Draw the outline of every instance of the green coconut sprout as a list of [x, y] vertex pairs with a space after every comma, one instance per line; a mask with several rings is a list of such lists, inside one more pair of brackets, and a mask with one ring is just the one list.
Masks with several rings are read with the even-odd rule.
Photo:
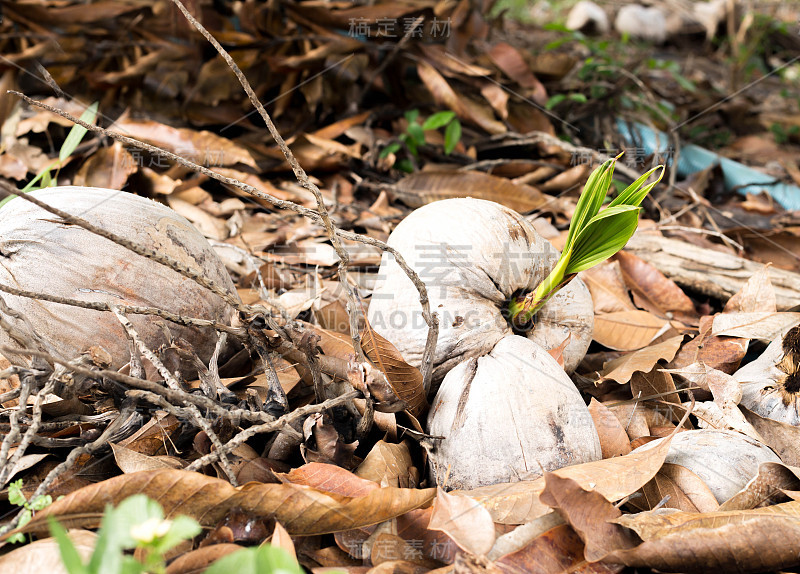
[[[511, 321], [520, 326], [530, 321], [536, 313], [556, 292], [567, 284], [580, 272], [588, 269], [611, 257], [624, 247], [637, 228], [641, 202], [664, 175], [664, 166], [660, 165], [646, 172], [612, 200], [604, 210], [600, 210], [606, 198], [611, 183], [615, 165], [621, 154], [615, 158], [607, 160], [590, 175], [578, 201], [570, 226], [565, 246], [554, 268], [543, 282], [532, 292], [509, 303]], [[661, 170], [655, 182], [644, 184], [657, 170]]]

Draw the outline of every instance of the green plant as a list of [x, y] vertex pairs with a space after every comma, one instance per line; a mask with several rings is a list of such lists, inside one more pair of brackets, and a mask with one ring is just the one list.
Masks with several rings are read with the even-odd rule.
[[[76, 124], [71, 129], [61, 147], [58, 159], [54, 161], [46, 167], [29, 182], [21, 191], [25, 193], [38, 189], [49, 187], [57, 180], [58, 174], [65, 160], [71, 156], [84, 137], [88, 130], [82, 126]], [[83, 122], [91, 123], [95, 120], [97, 113], [99, 103], [94, 101], [83, 113], [80, 118]], [[0, 200], [0, 207], [16, 196], [12, 195]], [[51, 174], [51, 170], [56, 168], [56, 174], [54, 178]], [[35, 185], [41, 180], [42, 184], [39, 186]]]
[[[125, 499], [115, 508], [108, 505], [105, 510], [93, 553], [88, 564], [84, 564], [66, 531], [53, 517], [48, 517], [51, 533], [56, 538], [64, 565], [69, 574], [163, 574], [166, 570], [164, 555], [168, 550], [200, 533], [202, 527], [193, 519], [186, 516], [179, 516], [171, 520], [166, 520], [161, 505], [142, 494], [138, 494]], [[135, 549], [144, 550], [144, 561], [140, 562], [124, 552]]]
[[[10, 503], [23, 508], [16, 526], [20, 527], [28, 523], [31, 519], [34, 512], [41, 510], [53, 503], [51, 495], [39, 495], [28, 501], [22, 491], [22, 487], [23, 481], [20, 479], [9, 484], [8, 499]], [[17, 533], [9, 537], [8, 541], [12, 543], [24, 542], [26, 537], [21, 533]]]
[[235, 552], [218, 560], [206, 570], [204, 574], [303, 574], [303, 570], [294, 558], [281, 548], [269, 545], [245, 549]]
[[[600, 211], [611, 185], [614, 168], [618, 157], [607, 160], [590, 175], [579, 199], [571, 221], [566, 242], [560, 257], [550, 274], [535, 290], [524, 297], [512, 301], [509, 306], [511, 319], [519, 325], [528, 322], [550, 297], [575, 277], [578, 272], [588, 269], [609, 258], [623, 248], [637, 228], [640, 205], [644, 198], [663, 177], [664, 167], [658, 166], [648, 171], [617, 195], [604, 210]], [[658, 170], [662, 170], [655, 181], [645, 186], [645, 182]]]
[[[462, 132], [461, 124], [453, 111], [442, 111], [429, 116], [423, 123], [419, 123], [419, 110], [414, 109], [406, 112], [404, 116], [407, 122], [406, 132], [400, 135], [397, 141], [391, 143], [382, 149], [379, 157], [384, 158], [401, 150], [404, 146], [415, 159], [419, 157], [419, 148], [426, 144], [425, 131], [444, 129], [444, 151], [447, 156], [453, 151], [460, 140]], [[394, 166], [402, 171], [413, 172], [413, 163], [407, 158], [398, 159]]]

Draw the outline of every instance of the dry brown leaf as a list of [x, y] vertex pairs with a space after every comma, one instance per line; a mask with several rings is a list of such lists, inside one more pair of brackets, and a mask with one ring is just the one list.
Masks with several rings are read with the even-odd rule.
[[82, 164], [74, 178], [74, 185], [112, 189], [121, 189], [130, 175], [137, 172], [139, 164], [132, 154], [122, 146], [121, 142], [115, 142], [110, 146], [101, 148]]
[[235, 488], [225, 481], [193, 472], [178, 470], [156, 470], [119, 476], [84, 487], [68, 495], [36, 514], [31, 522], [13, 532], [48, 532], [47, 517], [54, 516], [65, 526], [83, 525], [94, 528], [98, 526], [106, 504], [119, 502], [133, 494], [146, 494], [161, 504], [167, 517], [184, 514], [196, 519], [204, 526], [213, 527], [234, 507], [254, 517], [273, 517], [283, 524], [290, 534], [307, 536], [357, 528], [385, 521], [430, 502], [435, 496], [435, 489], [416, 490], [412, 489], [380, 488], [374, 489], [364, 496], [354, 498], [323, 492], [310, 487], [292, 484], [265, 484], [251, 483]]
[[725, 336], [740, 337], [750, 339], [760, 339], [772, 341], [786, 330], [800, 322], [800, 312], [754, 312], [750, 313], [738, 312], [736, 313], [725, 313], [716, 315], [713, 323], [712, 336]]
[[714, 317], [710, 316], [703, 316], [699, 323], [699, 333], [694, 338], [683, 345], [668, 367], [674, 369], [682, 369], [694, 363], [702, 363], [732, 375], [738, 368], [748, 349], [748, 340], [737, 337], [720, 337], [711, 335]]
[[521, 213], [525, 213], [536, 209], [545, 203], [546, 199], [540, 191], [533, 187], [522, 184], [517, 184], [505, 178], [494, 176], [480, 172], [469, 171], [465, 172], [455, 171], [423, 171], [404, 177], [393, 186], [395, 197], [410, 207], [416, 208], [431, 202], [449, 198], [470, 197], [492, 201], [502, 204]]
[[108, 443], [111, 447], [118, 466], [123, 473], [128, 474], [143, 471], [151, 471], [161, 469], [179, 469], [184, 467], [185, 463], [181, 460], [175, 457], [147, 455], [114, 443]]
[[203, 547], [183, 554], [170, 563], [166, 570], [166, 574], [196, 574], [204, 571], [214, 562], [229, 554], [246, 548], [237, 544], [225, 543], [221, 543]]
[[617, 418], [605, 405], [592, 398], [588, 408], [591, 415], [600, 440], [602, 455], [604, 459], [626, 454], [631, 452], [630, 440], [627, 434]]
[[505, 125], [494, 118], [491, 108], [480, 105], [465, 96], [461, 96], [452, 88], [444, 77], [432, 66], [424, 60], [419, 60], [417, 68], [418, 74], [438, 104], [447, 109], [453, 110], [460, 118], [474, 123], [491, 134], [498, 134], [507, 132]]
[[754, 312], [775, 313], [777, 310], [776, 293], [770, 279], [769, 270], [770, 264], [766, 265], [757, 272], [744, 284], [740, 290], [729, 299], [724, 308], [723, 313], [744, 312]]
[[[45, 538], [15, 549], [0, 557], [0, 571], [8, 573], [13, 572], [19, 574], [37, 573], [58, 574], [67, 574], [67, 570], [64, 566], [58, 544], [55, 538]], [[68, 535], [79, 555], [84, 561], [88, 561], [94, 550], [97, 537], [95, 533], [85, 530], [69, 530]]]
[[764, 462], [759, 465], [758, 474], [739, 492], [723, 503], [718, 509], [727, 511], [744, 510], [765, 506], [785, 500], [783, 491], [800, 489], [800, 468], [792, 468], [780, 463]]
[[581, 273], [580, 276], [590, 290], [594, 304], [595, 314], [601, 314], [635, 310], [636, 308], [630, 298], [627, 287], [624, 283], [618, 261], [612, 261], [598, 265]]
[[688, 512], [710, 512], [719, 509], [719, 504], [707, 485], [693, 472], [682, 466], [669, 463], [665, 463], [653, 479], [642, 488], [642, 497], [630, 500], [630, 504], [641, 511], [650, 510], [658, 506], [675, 509]]
[[446, 533], [451, 538], [463, 549], [473, 554], [484, 555], [492, 548], [495, 540], [495, 527], [490, 513], [480, 504], [468, 496], [448, 493], [439, 487], [433, 506], [433, 511], [428, 528]]
[[407, 441], [398, 444], [388, 443], [380, 440], [373, 447], [355, 473], [358, 477], [376, 482], [381, 485], [409, 488], [413, 488], [417, 486], [419, 474], [413, 464]]
[[593, 337], [595, 341], [611, 349], [623, 351], [631, 351], [643, 348], [670, 329], [670, 324], [666, 319], [661, 319], [646, 311], [634, 310], [602, 314], [595, 317]]
[[605, 364], [599, 380], [614, 380], [619, 383], [627, 383], [635, 372], [650, 372], [659, 360], [670, 361], [675, 356], [684, 336], [679, 335], [659, 343], [622, 356]]
[[630, 380], [632, 396], [643, 400], [648, 399], [680, 405], [681, 401], [672, 378], [671, 374], [658, 369], [654, 369], [649, 372], [636, 372], [632, 375]]
[[498, 42], [492, 46], [487, 55], [503, 73], [525, 90], [527, 95], [542, 107], [547, 103], [547, 93], [544, 87], [534, 75], [525, 59], [517, 49], [505, 42]]
[[[562, 468], [551, 473], [563, 478], [570, 478], [587, 488], [592, 488], [608, 500], [620, 500], [636, 491], [653, 478], [665, 460], [673, 435], [669, 436], [655, 447], [639, 452], [633, 452], [626, 455]], [[491, 514], [494, 521], [503, 524], [524, 524], [550, 512], [550, 508], [539, 500], [539, 495], [544, 488], [544, 477], [534, 480], [500, 484], [477, 488], [463, 493], [481, 503]]]
[[800, 468], [800, 428], [783, 422], [763, 417], [745, 408], [739, 406], [746, 419], [756, 430], [762, 438], [764, 443], [770, 447], [781, 459], [786, 464]]
[[423, 384], [423, 378], [420, 370], [406, 363], [401, 354], [392, 343], [373, 330], [365, 316], [365, 327], [361, 334], [362, 342], [362, 348], [365, 354], [385, 376], [398, 398], [405, 402], [410, 413], [416, 417], [420, 416], [428, 407]]
[[692, 301], [675, 282], [668, 278], [654, 267], [635, 255], [621, 250], [614, 258], [619, 264], [624, 279], [633, 294], [635, 303], [644, 309], [661, 317], [678, 320], [691, 324], [696, 324], [699, 318]]
[[240, 163], [255, 168], [256, 164], [250, 152], [230, 140], [208, 131], [198, 131], [186, 128], [176, 128], [151, 120], [135, 120], [125, 117], [115, 122], [111, 129], [125, 134], [130, 137], [161, 147], [186, 159], [207, 167], [230, 166]]
[[275, 473], [282, 482], [300, 485], [309, 486], [321, 491], [346, 496], [355, 497], [364, 496], [379, 487], [375, 482], [362, 478], [343, 468], [330, 464], [311, 462], [292, 470], [288, 473]]
[[611, 561], [637, 567], [645, 567], [674, 572], [751, 572], [772, 571], [797, 566], [800, 562], [797, 552], [797, 541], [800, 537], [800, 502], [791, 502], [753, 510], [726, 512], [720, 511], [700, 514], [682, 512], [667, 514], [649, 512], [619, 517], [616, 522], [637, 532], [644, 542], [633, 549], [615, 551], [603, 557], [603, 561]]
[[595, 556], [604, 555], [613, 550], [633, 548], [637, 543], [636, 537], [627, 529], [612, 522], [623, 514], [597, 491], [587, 490], [574, 480], [560, 477], [551, 473], [545, 473], [545, 487], [540, 498], [545, 503], [558, 511], [587, 544], [585, 555], [590, 559]]
[[275, 523], [275, 528], [270, 541], [271, 546], [280, 548], [290, 556], [296, 563], [297, 557], [294, 543], [285, 528], [277, 520]]

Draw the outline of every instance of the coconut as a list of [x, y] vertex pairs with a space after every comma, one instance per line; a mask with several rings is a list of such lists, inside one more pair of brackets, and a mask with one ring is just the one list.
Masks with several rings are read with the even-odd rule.
[[734, 381], [740, 383], [742, 394], [741, 405], [761, 416], [796, 426], [800, 426], [800, 325], [789, 330], [784, 336], [777, 337], [757, 359], [739, 369], [733, 376]]
[[429, 434], [445, 438], [436, 441], [429, 453], [431, 481], [440, 485], [446, 481], [447, 488], [468, 489], [491, 484], [536, 478], [546, 471], [602, 458], [600, 442], [590, 414], [579, 392], [559, 364], [539, 345], [521, 336], [507, 335], [501, 339], [487, 355], [463, 361], [446, 375], [430, 410], [428, 421]]
[[[156, 307], [177, 314], [229, 324], [234, 311], [221, 298], [169, 268], [141, 256], [75, 225], [71, 225], [31, 203], [15, 198], [0, 209], [0, 282], [15, 288], [73, 299], [112, 304]], [[126, 192], [97, 188], [69, 186], [43, 189], [31, 193], [38, 199], [136, 243], [169, 256], [218, 284], [238, 299], [234, 285], [224, 266], [204, 237], [186, 219], [162, 204]], [[120, 368], [130, 360], [129, 344], [122, 327], [113, 314], [2, 293], [2, 297], [10, 308], [24, 315], [38, 335], [67, 358], [73, 358], [95, 345], [103, 347], [112, 357], [112, 368]], [[165, 328], [173, 339], [182, 338], [206, 362], [211, 355], [217, 340], [212, 328], [183, 327], [151, 315], [130, 315], [131, 322], [151, 350], [169, 343]], [[0, 328], [0, 345], [19, 346], [16, 341]], [[168, 361], [173, 368], [181, 365], [175, 355]], [[12, 361], [26, 360], [24, 356], [6, 355]], [[188, 364], [181, 368], [185, 374], [194, 372]]]
[[[715, 429], [703, 429], [679, 432], [672, 440], [665, 462], [682, 466], [694, 473], [704, 482], [720, 504], [726, 501], [742, 489], [753, 478], [758, 474], [759, 465], [764, 462], [781, 462], [780, 458], [768, 447], [753, 439], [739, 433]], [[664, 439], [658, 439], [636, 449], [632, 452], [653, 448]]]
[[[440, 327], [434, 362], [434, 380], [440, 381], [449, 370], [464, 360], [488, 354], [502, 338], [512, 333], [505, 310], [512, 296], [535, 289], [546, 277], [557, 262], [559, 254], [520, 214], [493, 202], [469, 198], [458, 198], [434, 202], [414, 211], [400, 223], [387, 242], [401, 253], [427, 287], [432, 311], [439, 313]], [[410, 364], [420, 366], [426, 342], [427, 332], [417, 290], [390, 253], [384, 253], [369, 309], [369, 320], [373, 327], [396, 346]], [[568, 342], [563, 352], [564, 368], [570, 373], [585, 355], [592, 338], [594, 313], [590, 293], [580, 279], [576, 278], [552, 297], [536, 315], [534, 328], [525, 335], [548, 350]]]

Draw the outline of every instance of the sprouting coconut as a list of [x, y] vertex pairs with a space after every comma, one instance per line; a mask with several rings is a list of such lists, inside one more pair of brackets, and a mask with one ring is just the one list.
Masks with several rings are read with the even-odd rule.
[[[388, 243], [400, 252], [427, 285], [432, 310], [440, 315], [440, 329], [434, 361], [434, 381], [443, 380], [427, 420], [430, 434], [438, 437], [429, 453], [432, 481], [443, 485], [448, 475], [447, 486], [467, 489], [482, 485], [537, 476], [543, 471], [601, 458], [599, 442], [586, 406], [566, 374], [580, 363], [592, 338], [593, 306], [590, 294], [576, 274], [604, 260], [622, 248], [637, 227], [639, 204], [655, 184], [643, 185], [656, 169], [649, 171], [600, 211], [611, 181], [614, 159], [592, 173], [576, 208], [564, 251], [561, 255], [520, 215], [500, 204], [471, 198], [442, 200], [416, 210], [395, 228]], [[382, 260], [379, 278], [369, 309], [370, 324], [395, 345], [409, 363], [420, 365], [427, 334], [416, 289], [388, 253]], [[563, 347], [563, 370], [546, 351]]]
[[[0, 282], [14, 288], [72, 299], [112, 304], [154, 307], [177, 314], [229, 324], [234, 310], [219, 297], [177, 272], [77, 226], [68, 223], [29, 202], [15, 198], [0, 208]], [[183, 217], [164, 205], [126, 192], [97, 188], [68, 186], [42, 189], [30, 193], [37, 199], [141, 245], [169, 256], [215, 282], [238, 300], [233, 283], [223, 264], [204, 237]], [[24, 316], [39, 336], [67, 358], [74, 358], [93, 346], [100, 346], [111, 354], [113, 368], [120, 368], [130, 360], [129, 343], [118, 320], [110, 313], [0, 293], [7, 305]], [[184, 327], [152, 315], [130, 315], [133, 324], [151, 350], [169, 345], [171, 339], [182, 338], [204, 362], [212, 355], [217, 339], [213, 328]], [[20, 343], [0, 328], [0, 345], [18, 347]], [[194, 369], [188, 364], [182, 365], [175, 353], [168, 353], [173, 367], [192, 373]], [[3, 352], [11, 360], [25, 360], [26, 356]], [[18, 319], [7, 317], [13, 324]]]

